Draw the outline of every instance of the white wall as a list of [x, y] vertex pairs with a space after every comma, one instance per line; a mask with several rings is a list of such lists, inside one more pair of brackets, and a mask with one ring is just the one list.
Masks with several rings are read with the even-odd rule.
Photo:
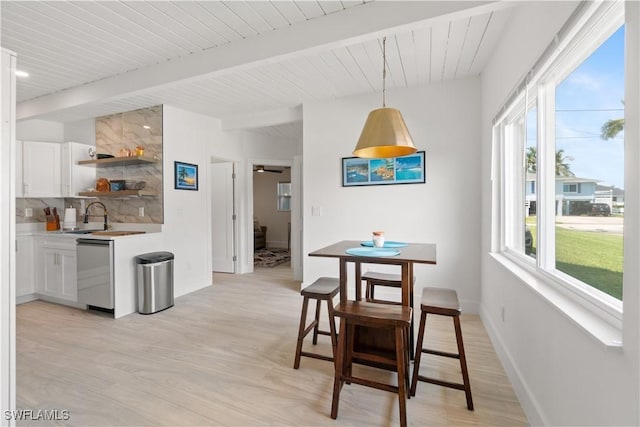
[[90, 145], [95, 145], [96, 138], [95, 123], [95, 118], [90, 118], [92, 119], [81, 120], [64, 124], [64, 142], [70, 141], [79, 142]]
[[[266, 172], [262, 173], [253, 172], [253, 179], [254, 209], [253, 217], [256, 218], [261, 226], [267, 226], [267, 247], [283, 248], [287, 248], [288, 236], [288, 224], [291, 219], [291, 211], [278, 211], [277, 206], [277, 187], [279, 182], [290, 182], [291, 178], [290, 168], [279, 168], [284, 170], [282, 174]], [[267, 164], [266, 169], [270, 168]]]
[[[480, 92], [479, 79], [467, 79], [420, 88], [388, 92], [388, 106], [400, 109], [418, 149], [426, 151], [426, 184], [415, 184], [357, 187], [341, 187], [341, 157], [350, 157], [369, 111], [382, 105], [380, 95], [359, 96], [304, 105], [303, 175], [304, 195], [304, 283], [308, 284], [320, 276], [338, 276], [338, 260], [307, 257], [307, 253], [341, 240], [370, 240], [372, 230], [384, 230], [386, 239], [437, 244], [437, 266], [415, 265], [416, 295], [420, 295], [422, 286], [439, 286], [457, 289], [464, 311], [477, 312], [480, 295], [479, 235], [480, 195], [479, 176]], [[312, 206], [322, 208], [322, 216], [311, 216]], [[384, 271], [379, 265], [375, 270]]]
[[[577, 3], [534, 2], [524, 6], [516, 11], [482, 75], [482, 175], [482, 217], [481, 230], [482, 294], [481, 313], [484, 324], [501, 359], [531, 424], [564, 425], [638, 425], [638, 386], [638, 276], [629, 277], [625, 266], [625, 280], [624, 351], [608, 349], [542, 298], [490, 256], [492, 215], [491, 158], [491, 121], [515, 86], [542, 53], [571, 13]], [[626, 209], [625, 226], [625, 246], [630, 238], [637, 242], [638, 233], [628, 234], [627, 222], [632, 209]], [[502, 307], [505, 311], [505, 321], [500, 320]]]
[[[219, 131], [219, 121], [215, 119], [176, 108], [164, 104], [163, 111], [163, 151], [164, 221], [163, 230], [165, 250], [174, 253], [175, 296], [179, 296], [212, 284], [211, 267], [210, 221], [209, 214], [210, 195], [207, 173], [210, 145]], [[180, 161], [199, 165], [199, 191], [174, 190], [174, 161]]]
[[64, 124], [59, 122], [55, 122], [36, 119], [31, 120], [23, 120], [16, 123], [16, 139], [19, 140], [41, 141], [48, 142], [64, 142]]

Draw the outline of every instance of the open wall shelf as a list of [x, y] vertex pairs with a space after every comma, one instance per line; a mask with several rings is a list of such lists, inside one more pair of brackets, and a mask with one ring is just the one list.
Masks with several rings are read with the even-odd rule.
[[79, 196], [90, 197], [116, 197], [139, 196], [157, 196], [157, 194], [151, 191], [147, 190], [119, 190], [121, 191], [97, 192], [99, 191], [81, 192], [80, 191]]
[[132, 156], [128, 157], [116, 157], [103, 159], [89, 160], [79, 161], [78, 164], [90, 166], [93, 165], [97, 167], [105, 167], [128, 166], [133, 165], [152, 164], [157, 162], [155, 158], [140, 156]]

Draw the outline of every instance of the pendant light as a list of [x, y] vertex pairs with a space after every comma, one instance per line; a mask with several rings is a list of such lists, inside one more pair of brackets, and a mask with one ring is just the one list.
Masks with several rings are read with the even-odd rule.
[[388, 158], [404, 156], [415, 153], [417, 149], [414, 144], [401, 114], [399, 110], [386, 107], [386, 87], [385, 83], [386, 75], [386, 37], [383, 37], [383, 107], [370, 112], [368, 116], [353, 154], [358, 157], [367, 158]]

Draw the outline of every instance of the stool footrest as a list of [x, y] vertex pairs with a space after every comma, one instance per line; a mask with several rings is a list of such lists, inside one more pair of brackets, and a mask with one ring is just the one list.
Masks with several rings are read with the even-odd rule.
[[371, 353], [355, 352], [355, 350], [352, 354], [354, 359], [358, 359], [362, 361], [366, 361], [383, 364], [384, 365], [388, 365], [395, 366], [397, 362], [394, 359], [376, 354]]
[[329, 361], [333, 362], [334, 358], [332, 357], [319, 354], [302, 351], [300, 354], [302, 356], [306, 356], [306, 357]]
[[418, 380], [425, 382], [434, 384], [446, 387], [462, 390], [466, 390], [464, 384], [448, 382], [449, 381], [440, 380], [419, 375], [418, 376]]
[[343, 375], [341, 380], [348, 383], [352, 383], [374, 388], [399, 394], [399, 387], [388, 384], [377, 382], [378, 381], [369, 380], [357, 377]]
[[460, 355], [456, 353], [445, 352], [436, 350], [428, 349], [422, 349], [421, 351], [424, 353], [429, 354], [457, 359], [460, 359]]
[[402, 305], [402, 302], [392, 301], [386, 300], [382, 300], [369, 298], [365, 300], [368, 302], [371, 302], [380, 304], [397, 305]]
[[330, 335], [332, 334], [328, 331], [325, 331], [319, 330], [316, 332], [320, 335], [332, 336]]

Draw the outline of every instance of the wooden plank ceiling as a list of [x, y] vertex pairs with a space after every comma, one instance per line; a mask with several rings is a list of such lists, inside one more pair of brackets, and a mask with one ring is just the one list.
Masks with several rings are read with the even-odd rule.
[[[17, 102], [28, 101], [151, 66], [175, 60], [261, 35], [363, 6], [365, 1], [303, 1], [111, 1], [107, 2], [51, 1], [2, 1], [0, 8], [2, 46], [18, 53], [18, 68], [28, 72], [30, 77], [17, 80]], [[177, 82], [104, 102], [52, 114], [41, 118], [69, 121], [164, 103], [220, 118], [274, 109], [292, 107], [308, 102], [364, 93], [379, 93], [382, 89], [382, 38], [376, 33], [369, 38], [338, 47], [311, 50], [287, 59], [259, 62], [256, 66], [204, 78]], [[482, 70], [509, 16], [509, 9], [499, 9], [387, 34], [387, 89], [407, 88], [478, 75]], [[285, 126], [280, 131], [285, 136], [299, 132], [299, 127]]]

